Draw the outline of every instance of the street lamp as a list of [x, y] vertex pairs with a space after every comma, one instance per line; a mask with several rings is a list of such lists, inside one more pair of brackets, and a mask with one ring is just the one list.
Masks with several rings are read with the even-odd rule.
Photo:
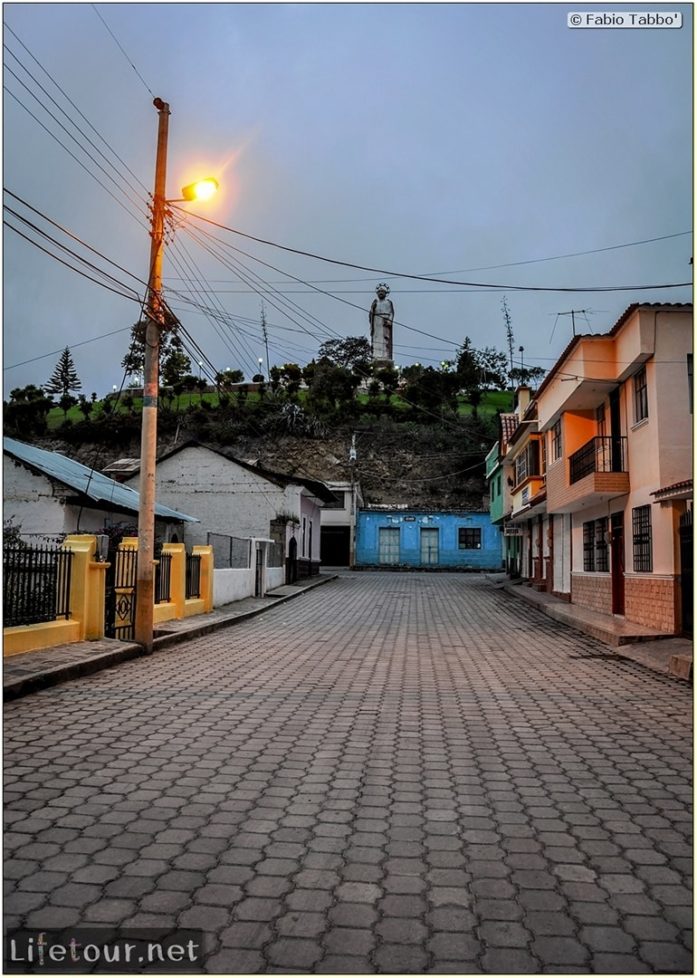
[[263, 378], [263, 358], [259, 356], [258, 361], [258, 372]]
[[[154, 555], [155, 501], [160, 331], [164, 324], [164, 305], [162, 299], [162, 271], [165, 237], [165, 214], [168, 201], [165, 196], [168, 126], [170, 111], [169, 104], [156, 97], [153, 103], [158, 112], [158, 137], [151, 227], [150, 270], [148, 280], [144, 366], [143, 373], [143, 396], [139, 496], [137, 578], [136, 587], [135, 637], [148, 655], [153, 651], [154, 600]], [[209, 178], [183, 188], [181, 200], [208, 199], [217, 189], [217, 181]]]

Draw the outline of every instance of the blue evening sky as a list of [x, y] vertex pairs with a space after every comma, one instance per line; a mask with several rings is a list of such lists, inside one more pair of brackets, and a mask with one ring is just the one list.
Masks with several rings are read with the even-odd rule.
[[[507, 350], [501, 300], [507, 295], [515, 335], [516, 361], [549, 368], [571, 337], [571, 321], [555, 314], [575, 308], [579, 331], [604, 332], [632, 301], [689, 301], [691, 288], [602, 292], [514, 291], [513, 286], [548, 287], [641, 286], [692, 280], [690, 235], [597, 254], [480, 270], [691, 231], [692, 217], [692, 11], [687, 4], [604, 4], [604, 10], [681, 10], [685, 25], [679, 30], [571, 30], [566, 15], [590, 4], [100, 4], [96, 6], [129, 57], [123, 54], [90, 4], [21, 4], [5, 3], [4, 187], [140, 279], [147, 278], [149, 245], [145, 197], [153, 181], [157, 117], [151, 94], [171, 103], [168, 197], [197, 175], [216, 175], [223, 190], [214, 202], [187, 207], [248, 234], [328, 257], [392, 272], [377, 274], [294, 255], [191, 220], [178, 220], [164, 263], [169, 302], [215, 368], [240, 367], [251, 377], [263, 348], [259, 319], [264, 295], [271, 363], [307, 362], [330, 336], [368, 335], [367, 313], [377, 281], [388, 281], [396, 309], [395, 361], [433, 363], [452, 356], [462, 339]], [[6, 228], [4, 257], [4, 389], [47, 381], [63, 346], [70, 345], [85, 392], [104, 393], [121, 384], [129, 327], [139, 316], [139, 304], [85, 280]], [[142, 295], [142, 285], [70, 240], [10, 196], [5, 203]], [[395, 272], [430, 274], [490, 286], [485, 289], [399, 279]], [[12, 216], [12, 225], [55, 252], [57, 248]], [[88, 149], [91, 160], [48, 113], [47, 109]], [[66, 102], [34, 57], [75, 103]], [[38, 120], [57, 135], [83, 166], [47, 133]], [[289, 275], [316, 285], [330, 296], [288, 279]]]

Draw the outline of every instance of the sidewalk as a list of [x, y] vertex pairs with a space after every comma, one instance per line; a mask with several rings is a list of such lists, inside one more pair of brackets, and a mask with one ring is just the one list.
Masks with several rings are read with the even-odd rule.
[[[12, 700], [44, 688], [84, 675], [90, 674], [142, 655], [141, 647], [132, 641], [105, 638], [100, 640], [73, 643], [8, 657], [3, 662], [3, 694], [6, 701]], [[284, 585], [269, 592], [262, 598], [247, 598], [215, 609], [209, 613], [189, 618], [164, 622], [155, 630], [154, 651], [158, 652], [192, 638], [198, 637], [245, 620], [336, 579], [337, 574], [327, 573], [290, 585]]]
[[692, 675], [693, 643], [689, 638], [668, 636], [654, 629], [626, 621], [621, 617], [602, 614], [564, 601], [546, 592], [539, 592], [522, 581], [512, 582], [505, 574], [489, 574], [489, 578], [496, 587], [536, 607], [545, 614], [612, 647], [614, 654], [622, 658], [627, 658], [663, 674], [691, 682]]

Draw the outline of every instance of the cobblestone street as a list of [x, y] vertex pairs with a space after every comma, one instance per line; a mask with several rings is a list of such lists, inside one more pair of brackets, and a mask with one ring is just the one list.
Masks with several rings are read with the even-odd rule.
[[451, 574], [344, 573], [338, 580], [239, 625], [12, 702], [6, 706], [6, 927], [55, 928], [72, 925], [203, 929], [210, 973], [691, 973], [692, 690], [686, 685], [611, 655], [609, 648], [564, 627], [492, 586], [484, 576]]

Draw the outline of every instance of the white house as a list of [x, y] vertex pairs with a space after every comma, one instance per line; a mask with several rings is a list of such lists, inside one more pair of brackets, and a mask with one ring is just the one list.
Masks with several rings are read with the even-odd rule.
[[[21, 529], [21, 535], [29, 542], [40, 544], [62, 540], [65, 535], [80, 532], [99, 534], [106, 529], [122, 526], [132, 534], [138, 516], [139, 494], [134, 489], [123, 485], [84, 465], [59, 453], [49, 451], [6, 437], [3, 441], [3, 475], [4, 519], [10, 520]], [[182, 535], [184, 525], [194, 525], [197, 519], [160, 503], [156, 507], [156, 536], [159, 542], [167, 542]]]
[[[213, 543], [214, 547], [223, 547], [225, 542], [211, 537], [246, 538], [280, 543], [290, 578], [318, 573], [320, 564], [320, 512], [323, 505], [333, 502], [334, 496], [324, 483], [304, 477], [273, 472], [237, 459], [222, 451], [192, 440], [183, 443], [158, 458], [156, 472], [156, 498], [163, 503], [190, 509], [197, 514], [198, 522], [185, 528], [184, 537], [186, 543], [191, 545]], [[133, 474], [125, 484], [138, 485], [138, 474]]]
[[363, 498], [359, 482], [337, 482], [333, 481], [325, 483], [335, 497], [334, 501], [324, 505], [321, 511], [321, 563], [326, 566], [353, 566], [355, 557], [355, 537], [356, 513], [363, 505]]

